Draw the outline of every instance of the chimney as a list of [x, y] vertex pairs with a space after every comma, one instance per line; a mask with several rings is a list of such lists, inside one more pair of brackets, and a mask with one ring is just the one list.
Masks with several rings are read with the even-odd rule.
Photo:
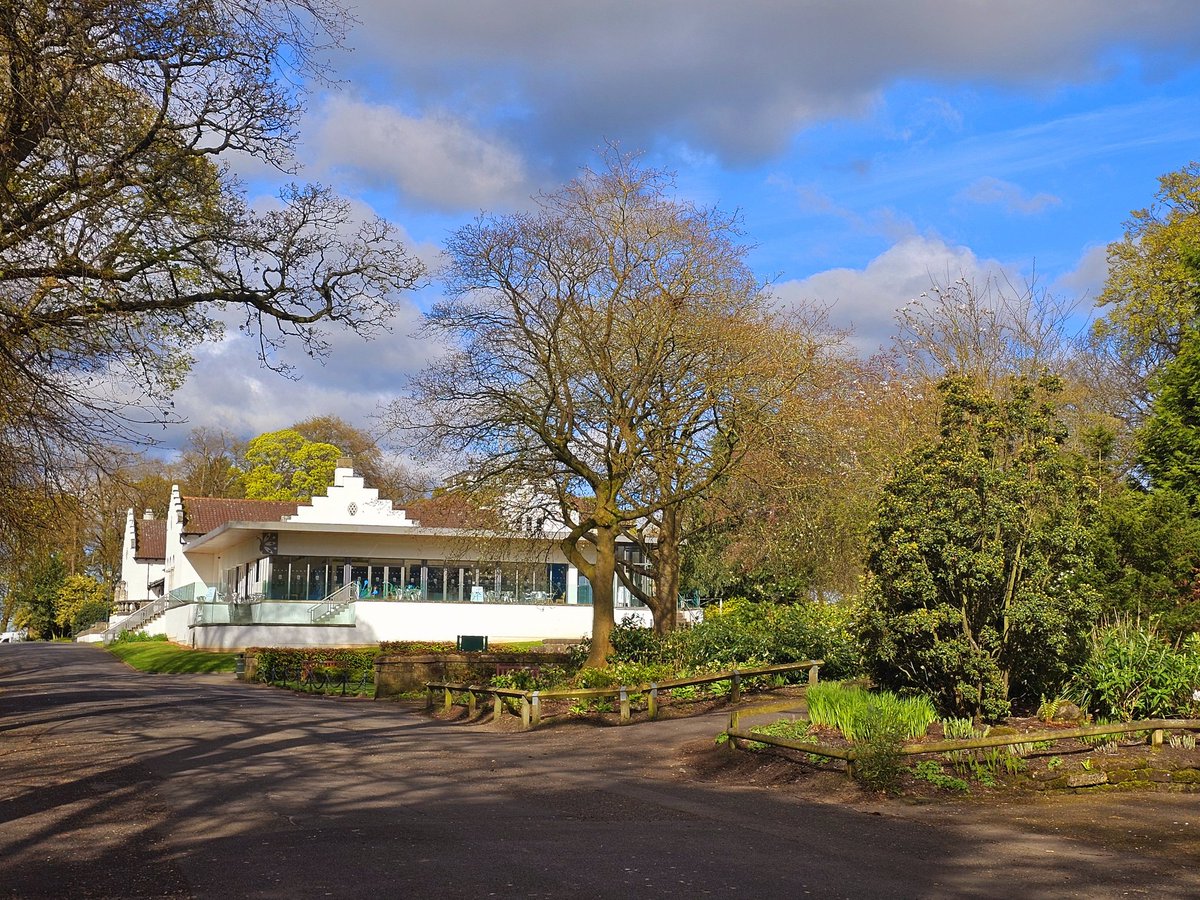
[[155, 515], [153, 510], [149, 508], [146, 508], [143, 513], [142, 520], [155, 520]]

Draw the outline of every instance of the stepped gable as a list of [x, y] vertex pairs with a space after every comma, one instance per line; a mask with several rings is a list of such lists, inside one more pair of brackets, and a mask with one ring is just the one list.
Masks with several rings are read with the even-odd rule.
[[380, 497], [377, 489], [366, 486], [362, 477], [355, 475], [353, 469], [347, 466], [339, 466], [334, 473], [334, 482], [327, 490], [325, 496], [314, 496], [308, 504], [299, 507], [291, 518], [292, 522], [344, 525], [390, 526], [415, 527], [416, 523], [407, 517], [404, 509], [395, 508], [392, 501]]
[[258, 522], [274, 522], [295, 514], [299, 504], [294, 501], [273, 501], [219, 498], [183, 497], [184, 519], [183, 534], [190, 535], [205, 534], [229, 522], [239, 521]]
[[166, 531], [167, 523], [165, 519], [135, 519], [134, 559], [140, 561], [164, 561], [166, 554]]

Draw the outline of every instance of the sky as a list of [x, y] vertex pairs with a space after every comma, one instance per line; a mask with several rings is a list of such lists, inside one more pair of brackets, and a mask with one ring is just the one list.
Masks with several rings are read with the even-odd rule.
[[[597, 161], [597, 149], [610, 142], [643, 154], [645, 164], [675, 172], [678, 198], [741, 213], [751, 265], [783, 303], [822, 303], [858, 353], [868, 354], [888, 343], [896, 309], [937, 281], [1001, 276], [1090, 304], [1105, 281], [1105, 245], [1119, 238], [1131, 211], [1152, 204], [1159, 176], [1200, 158], [1200, 4], [1192, 0], [814, 0], [591, 0], [587, 4], [545, 0], [361, 0], [346, 48], [331, 59], [338, 83], [312, 86], [296, 155], [303, 179], [330, 185], [364, 215], [381, 214], [402, 229], [414, 253], [434, 268], [446, 236], [481, 213], [502, 214], [529, 207], [537, 191], [551, 191]], [[314, 415], [335, 414], [368, 429], [380, 404], [396, 396], [437, 351], [416, 335], [422, 311], [439, 296], [437, 282], [397, 300], [391, 334], [367, 343], [352, 335], [332, 333], [330, 353], [315, 361], [295, 354], [296, 381], [257, 367], [251, 342], [234, 332], [202, 349], [174, 407], [187, 421], [162, 433], [166, 446], [177, 445], [192, 426], [225, 427], [246, 438]], [[238, 169], [253, 202], [265, 204], [287, 176], [248, 164]]]

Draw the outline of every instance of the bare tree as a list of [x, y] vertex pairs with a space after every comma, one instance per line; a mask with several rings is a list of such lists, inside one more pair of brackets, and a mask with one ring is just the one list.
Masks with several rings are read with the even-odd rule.
[[[434, 306], [426, 320], [426, 331], [451, 343], [451, 351], [416, 379], [414, 396], [393, 403], [392, 416], [428, 455], [454, 453], [475, 482], [506, 486], [513, 497], [565, 526], [560, 549], [592, 584], [594, 612], [591, 665], [604, 665], [613, 625], [617, 538], [634, 524], [702, 493], [745, 452], [763, 415], [804, 377], [807, 355], [746, 265], [734, 217], [669, 198], [670, 178], [610, 149], [603, 171], [587, 171], [559, 191], [541, 197], [534, 213], [482, 219], [455, 232], [448, 245], [450, 298]], [[675, 597], [660, 597], [674, 609]]]
[[898, 310], [896, 345], [912, 372], [933, 383], [948, 373], [960, 373], [982, 387], [995, 389], [1010, 375], [1028, 375], [1047, 370], [1061, 373], [1073, 356], [1087, 327], [1080, 319], [1077, 300], [1061, 298], [1039, 289], [1034, 280], [1020, 287], [1003, 275], [991, 274], [979, 282], [962, 275], [958, 280], [933, 281], [928, 290]]

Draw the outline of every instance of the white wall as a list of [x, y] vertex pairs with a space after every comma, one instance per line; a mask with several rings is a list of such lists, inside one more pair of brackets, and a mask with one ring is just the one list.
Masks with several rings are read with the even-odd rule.
[[[386, 602], [357, 601], [355, 626], [215, 625], [187, 628], [186, 619], [177, 614], [193, 607], [178, 607], [147, 627], [149, 633], [164, 633], [178, 643], [203, 649], [239, 650], [252, 646], [371, 646], [388, 640], [452, 641], [461, 634], [486, 635], [492, 643], [554, 638], [575, 639], [591, 634], [592, 607], [561, 604], [550, 605]], [[649, 609], [617, 610], [618, 621], [631, 613], [648, 625], [652, 624]]]

